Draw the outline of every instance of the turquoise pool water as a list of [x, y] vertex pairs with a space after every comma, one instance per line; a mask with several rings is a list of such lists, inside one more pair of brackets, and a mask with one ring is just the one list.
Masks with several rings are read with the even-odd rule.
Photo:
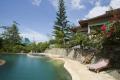
[[[2, 59], [6, 60], [6, 64], [2, 66], [0, 66], [0, 80], [61, 80], [60, 75], [61, 74], [56, 74], [58, 73], [55, 73], [60, 71], [58, 70], [57, 69], [52, 63], [50, 63], [49, 59], [43, 58], [32, 58], [25, 55], [13, 55], [9, 54], [11, 55], [0, 55], [0, 59]], [[63, 79], [62, 77], [62, 80], [67, 80], [72, 78], [68, 77], [70, 75], [68, 74], [66, 75], [65, 73], [66, 77], [66, 78]], [[60, 73], [63, 74], [64, 74], [64, 73]]]

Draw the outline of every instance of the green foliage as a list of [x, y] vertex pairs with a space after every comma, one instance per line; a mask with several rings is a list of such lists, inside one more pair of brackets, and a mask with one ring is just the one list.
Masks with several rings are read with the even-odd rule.
[[16, 24], [15, 23], [10, 27], [9, 27], [3, 32], [2, 36], [5, 41], [7, 41], [8, 44], [17, 45], [15, 44], [20, 44], [21, 38], [19, 34], [19, 32]]
[[43, 52], [47, 49], [45, 48], [49, 48], [49, 43], [47, 42], [41, 42], [37, 44], [38, 50], [37, 48], [38, 52]]
[[70, 41], [71, 46], [73, 46], [80, 45], [85, 46], [89, 45], [89, 40], [88, 36], [84, 34], [79, 31], [74, 34], [73, 35]]
[[[1, 38], [2, 40], [0, 44], [2, 45], [1, 53], [2, 52], [18, 52], [16, 51], [15, 50], [14, 48], [22, 43], [20, 42], [21, 40], [21, 36], [20, 38], [18, 27], [17, 29], [17, 24], [13, 23], [12, 26], [5, 28], [4, 32], [2, 34]], [[16, 49], [17, 49], [17, 48], [16, 47]]]
[[96, 48], [97, 49], [101, 49], [102, 47], [102, 45], [104, 41], [104, 37], [102, 33], [98, 33], [97, 31], [97, 34], [93, 34], [89, 35], [91, 36], [91, 38], [89, 42], [91, 45], [89, 46]]
[[107, 37], [104, 43], [104, 44], [109, 45], [118, 45], [119, 47], [120, 43], [120, 22], [119, 21], [117, 22], [113, 22], [115, 23], [111, 26], [113, 26], [115, 30], [116, 31], [112, 33], [110, 37]]
[[25, 47], [25, 52], [31, 52], [32, 50], [33, 53], [37, 53], [35, 52], [39, 53], [43, 52], [47, 49], [45, 48], [49, 48], [49, 43], [47, 42], [40, 42], [36, 44], [35, 42], [34, 42], [26, 46]]
[[2, 37], [1, 39], [0, 37], [0, 50], [3, 46], [2, 44], [3, 40]]
[[50, 40], [49, 41], [50, 46], [51, 44], [55, 44], [55, 40], [54, 39], [52, 39]]
[[25, 47], [21, 45], [16, 45], [14, 46], [13, 47], [12, 51], [13, 53], [17, 53], [24, 52], [25, 51]]
[[31, 43], [29, 46], [28, 44], [28, 49], [33, 52], [36, 52], [37, 50], [37, 44], [35, 42]]

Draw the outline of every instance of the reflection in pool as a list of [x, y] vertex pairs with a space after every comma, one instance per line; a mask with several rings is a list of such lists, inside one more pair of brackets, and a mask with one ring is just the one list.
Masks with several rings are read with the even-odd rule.
[[2, 55], [1, 54], [0, 59], [2, 59], [6, 60], [6, 64], [2, 66], [0, 66], [0, 80], [71, 80], [71, 78], [68, 72], [63, 68], [63, 64], [56, 66], [57, 65], [55, 61], [54, 63], [53, 60], [51, 63], [50, 59], [46, 58], [31, 58], [25, 55], [13, 55], [9, 54], [11, 55], [7, 54], [9, 55]]

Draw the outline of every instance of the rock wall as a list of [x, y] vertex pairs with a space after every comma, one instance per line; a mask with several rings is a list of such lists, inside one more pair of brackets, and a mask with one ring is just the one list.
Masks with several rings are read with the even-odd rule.
[[44, 52], [46, 53], [55, 54], [56, 55], [60, 55], [65, 57], [65, 56], [71, 59], [74, 59], [80, 61], [82, 63], [90, 63], [94, 56], [94, 53], [93, 52], [88, 50], [74, 49], [66, 49], [68, 50], [61, 48], [50, 48], [52, 49], [48, 49]]
[[45, 50], [45, 53], [48, 53], [58, 55], [65, 56], [67, 52], [66, 51], [65, 49], [61, 48], [52, 48]]

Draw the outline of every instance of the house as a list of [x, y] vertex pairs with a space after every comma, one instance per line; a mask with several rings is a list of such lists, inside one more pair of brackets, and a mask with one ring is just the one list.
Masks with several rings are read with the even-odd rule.
[[102, 15], [89, 19], [85, 20], [80, 20], [79, 22], [80, 26], [78, 26], [72, 29], [73, 32], [75, 32], [79, 30], [84, 33], [88, 34], [92, 33], [91, 32], [92, 27], [96, 27], [100, 28], [103, 24], [106, 24], [112, 20], [116, 20], [116, 19], [120, 20], [120, 8], [112, 10], [109, 11], [106, 11], [106, 13]]

